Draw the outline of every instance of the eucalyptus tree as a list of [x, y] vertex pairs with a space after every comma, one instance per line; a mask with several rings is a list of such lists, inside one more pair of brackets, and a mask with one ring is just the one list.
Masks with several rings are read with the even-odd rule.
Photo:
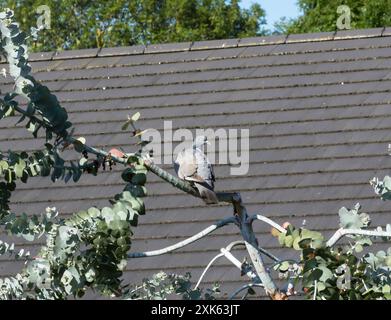
[[298, 0], [297, 4], [302, 14], [298, 17], [290, 20], [282, 19], [276, 25], [278, 33], [298, 33], [321, 32], [333, 31], [337, 30], [336, 22], [341, 15], [341, 13], [338, 9], [339, 6], [349, 6], [350, 24], [352, 29], [375, 28], [389, 26], [391, 25], [391, 1], [387, 0]]
[[[40, 130], [45, 132], [45, 141], [41, 149], [31, 153], [10, 151], [0, 153], [0, 227], [13, 237], [21, 237], [29, 242], [45, 236], [46, 241], [36, 256], [32, 258], [24, 249], [16, 250], [14, 243], [0, 242], [0, 254], [8, 254], [15, 259], [27, 261], [24, 267], [12, 276], [0, 279], [0, 299], [65, 299], [69, 297], [82, 297], [90, 287], [103, 295], [129, 299], [145, 299], [166, 298], [171, 294], [177, 294], [186, 299], [214, 299], [218, 293], [217, 286], [207, 290], [200, 289], [204, 275], [218, 258], [228, 259], [239, 272], [248, 277], [248, 283], [231, 294], [233, 299], [241, 293], [250, 294], [260, 287], [271, 299], [282, 300], [300, 294], [313, 299], [390, 299], [391, 250], [360, 255], [364, 247], [371, 245], [375, 238], [391, 240], [391, 227], [369, 229], [370, 218], [358, 205], [351, 209], [343, 208], [339, 211], [340, 227], [330, 239], [326, 239], [322, 234], [286, 223], [282, 227], [268, 217], [260, 215], [249, 215], [239, 193], [215, 193], [219, 202], [231, 203], [234, 213], [185, 240], [158, 250], [143, 252], [131, 252], [132, 231], [142, 219], [138, 217], [147, 213], [143, 199], [147, 194], [147, 171], [151, 172], [166, 182], [193, 197], [201, 197], [197, 189], [186, 181], [178, 179], [154, 164], [153, 160], [143, 147], [148, 142], [141, 140], [140, 113], [129, 116], [123, 126], [123, 130], [129, 130], [138, 141], [139, 149], [128, 153], [115, 149], [107, 151], [90, 146], [85, 138], [74, 136], [73, 125], [68, 119], [68, 113], [47, 87], [41, 84], [33, 77], [28, 61], [28, 50], [25, 33], [21, 31], [12, 11], [8, 9], [0, 12], [1, 51], [9, 66], [9, 72], [14, 81], [13, 90], [0, 99], [0, 119], [14, 115], [20, 115], [20, 120], [36, 139]], [[113, 196], [108, 206], [102, 208], [92, 207], [75, 213], [67, 219], [50, 207], [40, 215], [11, 212], [10, 199], [18, 181], [25, 182], [37, 176], [43, 176], [55, 182], [60, 179], [77, 181], [85, 174], [98, 175], [103, 168], [115, 164], [122, 166], [123, 191]], [[236, 225], [240, 230], [241, 238], [224, 246], [206, 267], [196, 285], [192, 285], [189, 275], [159, 273], [139, 284], [123, 284], [121, 278], [126, 265], [132, 263], [133, 259], [144, 259], [174, 251], [198, 240], [230, 223]], [[297, 261], [276, 256], [262, 248], [253, 231], [252, 224], [257, 221], [272, 226], [271, 234], [276, 237], [282, 246], [298, 252], [301, 257]], [[383, 199], [391, 199], [391, 178], [385, 176], [384, 180], [374, 179], [372, 183], [377, 194]], [[248, 251], [249, 261], [240, 262], [231, 251], [236, 246], [242, 246]], [[62, 155], [65, 150], [77, 153], [79, 161], [65, 161]], [[280, 289], [276, 284], [274, 273], [286, 280], [286, 286]], [[339, 245], [339, 240], [344, 237], [350, 237], [349, 245]], [[266, 267], [265, 258], [273, 260], [272, 267]], [[18, 104], [22, 98], [26, 103]]]

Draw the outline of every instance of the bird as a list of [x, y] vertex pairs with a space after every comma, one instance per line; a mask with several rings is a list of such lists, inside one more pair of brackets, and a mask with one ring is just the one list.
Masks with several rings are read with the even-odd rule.
[[206, 136], [197, 136], [193, 142], [192, 147], [182, 150], [178, 155], [174, 163], [174, 168], [179, 178], [189, 182], [198, 190], [201, 197], [206, 204], [216, 204], [219, 202], [216, 194], [214, 191], [214, 187], [215, 177], [212, 165], [204, 153], [202, 149], [205, 144], [210, 144]]

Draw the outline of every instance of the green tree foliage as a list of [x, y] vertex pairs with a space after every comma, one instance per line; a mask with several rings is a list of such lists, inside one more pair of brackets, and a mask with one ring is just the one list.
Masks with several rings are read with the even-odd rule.
[[[5, 95], [4, 99], [0, 99], [0, 119], [19, 112], [22, 116], [18, 122], [26, 122], [26, 127], [36, 138], [38, 130], [46, 130], [46, 142], [42, 149], [31, 154], [25, 152], [17, 153], [11, 151], [0, 154], [0, 225], [11, 235], [31, 241], [46, 235], [46, 244], [34, 258], [29, 258], [29, 254], [23, 250], [15, 251], [13, 244], [0, 242], [0, 254], [12, 255], [17, 259], [26, 258], [26, 267], [14, 276], [0, 279], [0, 299], [19, 298], [63, 299], [69, 296], [82, 296], [88, 288], [94, 288], [103, 294], [119, 296], [122, 292], [121, 275], [127, 263], [127, 254], [131, 246], [131, 228], [137, 225], [138, 215], [145, 214], [143, 199], [145, 195], [146, 169], [143, 164], [140, 154], [121, 155], [121, 160], [112, 155], [86, 146], [84, 138], [72, 138], [72, 131], [67, 131], [72, 125], [68, 120], [67, 112], [48, 88], [38, 83], [30, 73], [26, 41], [26, 34], [20, 31], [19, 25], [15, 22], [12, 11], [2, 11], [0, 15], [1, 51], [7, 60], [10, 74], [15, 82], [13, 91]], [[60, 179], [78, 181], [83, 173], [97, 174], [99, 168], [112, 165], [114, 160], [121, 162], [127, 167], [123, 172], [124, 190], [115, 196], [110, 205], [101, 209], [93, 207], [78, 212], [68, 219], [61, 219], [52, 207], [40, 215], [14, 214], [9, 207], [9, 200], [18, 180], [25, 183], [28, 179], [38, 175], [51, 177], [53, 182]], [[78, 163], [72, 162], [68, 165], [61, 155], [61, 151], [72, 143], [74, 150], [82, 155]], [[18, 95], [25, 99], [28, 105], [24, 110], [15, 99]], [[94, 159], [87, 157], [90, 152], [98, 157]]]
[[249, 9], [240, 9], [239, 0], [111, 0], [104, 1], [81, 0], [0, 0], [1, 8], [8, 7], [15, 11], [16, 20], [20, 22], [21, 29], [27, 31], [36, 26], [38, 15], [35, 10], [41, 5], [48, 5], [51, 10], [51, 29], [42, 31], [38, 41], [32, 41], [31, 46], [33, 51], [49, 51], [63, 49], [72, 49], [121, 46], [140, 44], [160, 43], [205, 40], [253, 36], [265, 33], [261, 25], [265, 23], [265, 13], [259, 5], [255, 4]]
[[337, 20], [340, 15], [337, 11], [338, 6], [343, 5], [349, 6], [351, 11], [351, 28], [356, 29], [382, 27], [391, 25], [391, 0], [298, 0], [298, 5], [303, 13], [299, 18], [289, 20], [283, 19], [275, 25], [277, 33], [301, 33], [320, 32], [333, 31], [337, 29], [336, 24]]
[[[300, 252], [300, 260], [295, 263], [288, 261], [282, 261], [276, 264], [275, 269], [279, 271], [282, 278], [291, 279], [298, 287], [302, 287], [307, 298], [323, 300], [356, 300], [391, 299], [391, 250], [362, 254], [364, 248], [373, 245], [372, 239], [382, 240], [389, 240], [389, 237], [371, 237], [363, 235], [349, 235], [349, 244], [341, 245], [326, 242], [324, 236], [318, 232], [311, 231], [304, 228], [299, 228], [289, 225], [285, 233], [279, 233], [278, 240], [282, 246], [296, 250]], [[339, 210], [340, 225], [341, 229], [366, 230], [370, 223], [369, 215], [361, 211], [361, 206], [357, 204], [352, 210], [344, 207]], [[391, 232], [391, 225], [386, 225], [386, 232]], [[383, 231], [379, 226], [376, 231]]]

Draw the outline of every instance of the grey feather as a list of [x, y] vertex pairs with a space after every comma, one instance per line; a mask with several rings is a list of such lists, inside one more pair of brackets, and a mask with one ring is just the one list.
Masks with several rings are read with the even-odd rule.
[[202, 150], [202, 146], [208, 142], [205, 136], [197, 136], [194, 142], [192, 148], [188, 148], [180, 152], [174, 164], [174, 168], [179, 178], [191, 182], [198, 190], [205, 203], [210, 204], [215, 204], [219, 202], [214, 191], [214, 186], [215, 178], [212, 165]]

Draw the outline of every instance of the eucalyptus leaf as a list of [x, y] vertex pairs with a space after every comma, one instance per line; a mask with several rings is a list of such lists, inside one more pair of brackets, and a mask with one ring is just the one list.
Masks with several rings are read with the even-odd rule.
[[357, 204], [355, 209], [350, 210], [344, 207], [339, 210], [340, 224], [341, 228], [352, 229], [359, 229], [364, 228], [368, 226], [370, 222], [370, 220], [369, 216], [365, 213], [359, 213], [359, 205], [358, 207]]

